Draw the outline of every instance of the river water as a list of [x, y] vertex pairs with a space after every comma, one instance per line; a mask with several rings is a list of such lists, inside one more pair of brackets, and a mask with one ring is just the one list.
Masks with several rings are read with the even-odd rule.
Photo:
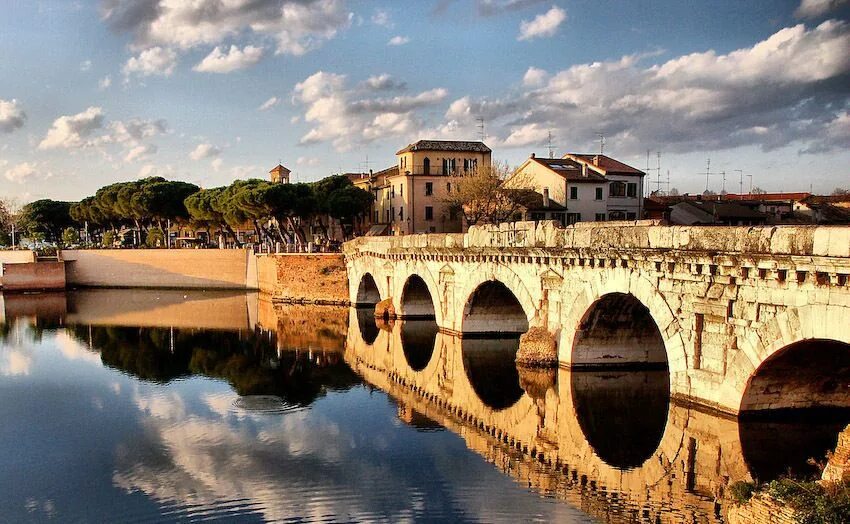
[[0, 297], [0, 521], [40, 521], [143, 522], [214, 520], [249, 522], [279, 521], [674, 522], [723, 522], [723, 494], [734, 480], [770, 479], [784, 473], [808, 477], [817, 471], [806, 459], [824, 457], [846, 419], [770, 417], [743, 422], [671, 403], [666, 370], [519, 371], [513, 363], [517, 340], [460, 339], [440, 332], [428, 320], [376, 325], [368, 311], [331, 307], [274, 306], [251, 295], [224, 292], [106, 290]]

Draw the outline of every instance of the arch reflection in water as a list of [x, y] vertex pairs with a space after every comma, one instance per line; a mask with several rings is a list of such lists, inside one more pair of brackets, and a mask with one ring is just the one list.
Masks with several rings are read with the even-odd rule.
[[666, 371], [652, 370], [618, 371], [587, 370], [571, 374], [571, 385], [577, 419], [585, 437], [601, 460], [618, 469], [631, 469], [641, 466], [656, 451], [663, 436], [667, 422], [670, 395], [669, 376]]
[[370, 308], [356, 308], [356, 315], [359, 331], [365, 343], [369, 345], [373, 344], [377, 338], [379, 333], [379, 329], [376, 323], [374, 313], [374, 309]]
[[483, 404], [495, 410], [505, 409], [515, 404], [523, 396], [523, 390], [520, 386], [519, 375], [515, 361], [516, 355], [519, 345], [519, 338], [464, 338], [461, 342], [461, 348], [466, 375], [473, 389]]
[[426, 368], [432, 357], [434, 350], [438, 327], [434, 320], [407, 320], [400, 323], [400, 335], [403, 352], [409, 366], [415, 371], [421, 371]]

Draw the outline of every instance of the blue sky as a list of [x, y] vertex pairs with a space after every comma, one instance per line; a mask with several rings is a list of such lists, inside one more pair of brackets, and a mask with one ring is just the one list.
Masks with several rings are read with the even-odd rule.
[[[762, 189], [827, 191], [850, 186], [850, 2], [843, 0], [752, 2], [632, 2], [508, 0], [445, 0], [406, 2], [327, 0], [197, 0], [3, 1], [0, 28], [0, 196], [26, 201], [36, 198], [79, 199], [108, 183], [155, 175], [195, 182], [205, 187], [226, 184], [238, 177], [263, 176], [279, 161], [293, 170], [298, 181], [316, 180], [333, 173], [391, 166], [396, 150], [419, 138], [478, 139], [480, 117], [495, 158], [516, 166], [531, 152], [546, 155], [550, 131], [556, 154], [599, 150], [597, 133], [605, 133], [605, 153], [644, 169], [647, 153], [661, 151], [662, 176], [681, 191], [703, 191], [707, 158], [713, 172], [727, 171], [727, 190], [738, 191], [740, 169]], [[721, 190], [721, 175], [710, 176], [711, 190]]]

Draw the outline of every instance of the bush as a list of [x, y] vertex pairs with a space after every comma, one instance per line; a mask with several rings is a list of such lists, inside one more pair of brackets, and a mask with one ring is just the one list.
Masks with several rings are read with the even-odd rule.
[[786, 503], [796, 511], [802, 524], [840, 524], [850, 522], [850, 483], [844, 482], [821, 484], [814, 481], [798, 481], [791, 479], [785, 478], [770, 482], [766, 487], [766, 492], [774, 498]]
[[64, 245], [70, 245], [79, 243], [79, 239], [80, 240], [78, 231], [72, 227], [68, 227], [63, 231], [62, 236], [62, 240]]
[[146, 246], [150, 248], [158, 248], [165, 247], [165, 235], [162, 229], [156, 227], [150, 229], [147, 234], [145, 242]]
[[751, 482], [737, 481], [730, 486], [730, 493], [734, 501], [739, 504], [744, 504], [751, 499], [756, 489], [756, 485]]
[[103, 247], [109, 248], [113, 247], [115, 243], [116, 237], [115, 233], [112, 231], [105, 231], [102, 237], [102, 243]]

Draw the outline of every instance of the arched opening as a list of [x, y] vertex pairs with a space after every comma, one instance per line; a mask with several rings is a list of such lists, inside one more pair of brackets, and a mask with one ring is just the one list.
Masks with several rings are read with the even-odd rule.
[[519, 345], [519, 338], [463, 338], [461, 346], [464, 368], [468, 379], [473, 389], [484, 405], [496, 410], [505, 409], [515, 404], [523, 395], [523, 390], [520, 385], [519, 375], [515, 362], [515, 358]]
[[373, 311], [365, 308], [358, 308], [356, 311], [358, 326], [361, 336], [364, 342], [369, 345], [373, 344], [377, 338], [379, 331]]
[[788, 345], [764, 361], [749, 379], [741, 401], [739, 431], [744, 458], [753, 476], [765, 482], [790, 473], [796, 477], [818, 476], [818, 468], [809, 461], [825, 462], [826, 452], [834, 450], [839, 433], [850, 421], [850, 344], [824, 339], [807, 339]]
[[438, 328], [436, 322], [432, 320], [405, 320], [400, 327], [400, 332], [402, 349], [408, 364], [415, 371], [421, 371], [426, 368], [433, 354]]
[[584, 316], [576, 332], [572, 349], [571, 366], [577, 368], [610, 367], [662, 369], [668, 369], [667, 357], [663, 338], [647, 307], [631, 294], [619, 293], [612, 293], [603, 296], [592, 304]]
[[426, 156], [423, 161], [423, 175], [430, 175], [430, 159]]
[[576, 331], [571, 356], [571, 386], [577, 419], [585, 437], [601, 460], [613, 467], [624, 470], [639, 467], [655, 453], [662, 439], [667, 423], [670, 399], [670, 378], [664, 340], [647, 307], [633, 295], [624, 293], [610, 293], [598, 299], [589, 307]]
[[625, 470], [639, 467], [656, 452], [663, 437], [668, 418], [670, 393], [669, 376], [665, 370], [588, 369], [571, 371], [571, 387], [577, 419], [585, 437], [600, 459], [612, 467]]
[[435, 311], [433, 299], [425, 281], [417, 275], [413, 275], [408, 278], [403, 290], [401, 300], [401, 310], [400, 318], [413, 319], [435, 319]]
[[364, 306], [373, 306], [381, 301], [379, 289], [373, 277], [370, 273], [367, 273], [362, 276], [357, 292], [356, 303], [357, 307]]
[[505, 336], [514, 338], [527, 331], [529, 327], [527, 316], [520, 302], [507, 286], [498, 281], [487, 281], [478, 286], [468, 299], [464, 311], [462, 330], [464, 336], [472, 335], [485, 336]]

